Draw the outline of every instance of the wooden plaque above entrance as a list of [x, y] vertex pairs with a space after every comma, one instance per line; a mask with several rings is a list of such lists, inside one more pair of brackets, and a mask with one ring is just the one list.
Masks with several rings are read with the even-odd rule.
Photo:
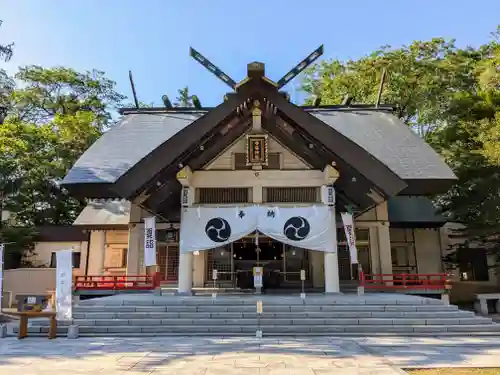
[[268, 166], [268, 142], [267, 135], [261, 135], [247, 135], [246, 152], [246, 166]]

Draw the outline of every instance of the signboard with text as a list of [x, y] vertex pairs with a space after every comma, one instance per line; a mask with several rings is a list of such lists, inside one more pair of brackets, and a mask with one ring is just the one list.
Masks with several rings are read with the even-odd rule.
[[155, 217], [150, 217], [148, 218], [144, 218], [145, 226], [144, 251], [144, 266], [151, 266], [156, 265], [156, 222]]

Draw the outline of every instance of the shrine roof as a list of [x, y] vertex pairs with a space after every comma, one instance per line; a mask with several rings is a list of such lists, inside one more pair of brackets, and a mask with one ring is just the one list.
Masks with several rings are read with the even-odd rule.
[[112, 128], [103, 134], [77, 161], [63, 180], [62, 184], [113, 183], [144, 157], [168, 139], [203, 115], [203, 112], [184, 112], [170, 111], [162, 113], [141, 113], [127, 114]]
[[[438, 153], [396, 117], [390, 113], [390, 108], [377, 108], [366, 106], [332, 106], [328, 108], [301, 107], [306, 111], [351, 140], [367, 151], [374, 157], [391, 169], [396, 175], [405, 180], [453, 180], [457, 178]], [[87, 150], [75, 164], [64, 179], [62, 184], [76, 184], [113, 183], [136, 164], [159, 146], [206, 113], [207, 110], [148, 109], [134, 112], [131, 108], [114, 127], [108, 131]]]
[[311, 114], [353, 141], [387, 166], [403, 179], [456, 179], [455, 175], [437, 152], [405, 124], [395, 116], [387, 111], [367, 110], [356, 110], [346, 111], [320, 110], [308, 110]]
[[128, 226], [129, 222], [131, 205], [127, 200], [107, 200], [104, 199], [100, 200], [90, 200], [87, 205], [81, 212], [72, 225], [86, 227], [92, 227], [97, 225], [102, 226], [117, 227]]
[[388, 214], [391, 227], [424, 228], [441, 227], [447, 222], [446, 218], [439, 212], [437, 208], [429, 198], [421, 196], [397, 196], [388, 199]]

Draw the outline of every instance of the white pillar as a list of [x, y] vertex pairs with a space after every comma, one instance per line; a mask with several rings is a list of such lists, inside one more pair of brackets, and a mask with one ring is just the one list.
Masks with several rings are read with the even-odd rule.
[[325, 252], [324, 255], [325, 292], [326, 294], [335, 293], [339, 293], [340, 291], [339, 283], [338, 262], [338, 256], [337, 252], [333, 253], [329, 252]]
[[187, 252], [185, 253], [180, 253], [179, 256], [178, 286], [178, 295], [192, 295], [193, 270], [193, 252]]
[[206, 270], [206, 259], [207, 251], [200, 251], [198, 255], [193, 254], [193, 287], [204, 287]]

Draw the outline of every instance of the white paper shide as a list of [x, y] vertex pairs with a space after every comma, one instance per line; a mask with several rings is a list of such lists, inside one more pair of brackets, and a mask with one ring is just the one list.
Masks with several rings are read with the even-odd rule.
[[341, 213], [342, 220], [343, 222], [346, 239], [350, 252], [351, 264], [358, 264], [358, 256], [356, 244], [355, 232], [353, 222], [353, 215], [350, 213]]
[[56, 316], [57, 320], [72, 320], [72, 250], [62, 250], [56, 252]]
[[156, 265], [156, 222], [155, 217], [151, 217], [147, 218], [144, 218], [145, 225], [144, 252], [144, 266], [151, 266]]

